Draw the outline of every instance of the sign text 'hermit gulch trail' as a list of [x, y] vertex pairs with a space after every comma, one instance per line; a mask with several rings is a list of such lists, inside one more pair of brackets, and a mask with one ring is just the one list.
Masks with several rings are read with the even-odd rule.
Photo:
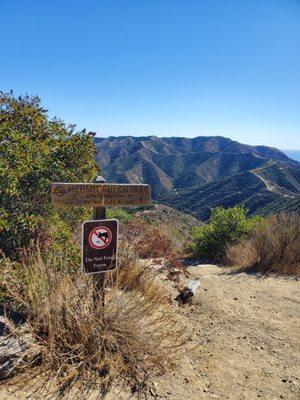
[[151, 189], [150, 185], [142, 184], [133, 184], [87, 183], [53, 183], [51, 186], [51, 201], [54, 206], [64, 207], [79, 206], [126, 206], [149, 205], [151, 202]]

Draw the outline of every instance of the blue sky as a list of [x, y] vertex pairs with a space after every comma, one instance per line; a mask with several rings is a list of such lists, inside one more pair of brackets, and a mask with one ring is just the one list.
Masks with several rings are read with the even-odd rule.
[[98, 132], [100, 136], [119, 135], [144, 135], [175, 136], [220, 135], [251, 144], [263, 144], [286, 149], [300, 149], [300, 0], [52, 0], [0, 0], [1, 53], [0, 58], [0, 89], [6, 91], [14, 89], [16, 93], [39, 94], [51, 116], [55, 115], [70, 123]]

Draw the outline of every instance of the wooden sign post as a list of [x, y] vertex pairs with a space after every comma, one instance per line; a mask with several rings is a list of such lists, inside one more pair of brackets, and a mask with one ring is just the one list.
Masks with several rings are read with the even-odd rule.
[[[58, 207], [89, 206], [93, 206], [93, 211], [92, 220], [102, 222], [106, 217], [106, 206], [114, 207], [119, 206], [125, 206], [126, 207], [147, 205], [151, 204], [151, 189], [150, 185], [142, 184], [119, 184], [107, 183], [103, 177], [97, 176], [93, 183], [53, 183], [51, 186], [51, 201], [53, 206]], [[93, 273], [93, 300], [95, 307], [100, 303], [104, 308], [105, 302], [104, 290], [105, 282], [105, 270], [100, 270]]]
[[[96, 306], [99, 302], [102, 306], [104, 311], [105, 301], [105, 277], [106, 279], [105, 273], [100, 273], [98, 274], [94, 274], [93, 277], [93, 301], [95, 308]], [[92, 219], [95, 220], [105, 220], [106, 216], [106, 208], [104, 207], [93, 207], [93, 212]], [[94, 183], [105, 183], [105, 179], [101, 176], [98, 176], [94, 179]]]

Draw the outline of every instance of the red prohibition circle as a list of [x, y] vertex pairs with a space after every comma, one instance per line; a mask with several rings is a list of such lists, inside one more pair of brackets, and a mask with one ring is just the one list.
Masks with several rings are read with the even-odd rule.
[[[96, 226], [90, 233], [88, 239], [89, 244], [93, 249], [100, 250], [105, 248], [108, 247], [111, 242], [112, 238], [112, 233], [110, 229], [104, 226]], [[103, 239], [101, 237], [102, 235]]]

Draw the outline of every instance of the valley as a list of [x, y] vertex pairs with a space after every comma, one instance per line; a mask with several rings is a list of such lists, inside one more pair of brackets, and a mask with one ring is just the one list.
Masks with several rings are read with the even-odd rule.
[[210, 217], [211, 209], [217, 206], [232, 207], [236, 205], [244, 205], [251, 215], [259, 214], [264, 215], [278, 211], [300, 211], [300, 163], [289, 158], [279, 150], [265, 146], [251, 146], [242, 144], [223, 137], [169, 138], [159, 138], [155, 136], [143, 137], [122, 137], [95, 138], [96, 154], [96, 160], [105, 178], [111, 182], [147, 183], [151, 185], [154, 199], [159, 202], [189, 213], [203, 221], [207, 221]]

